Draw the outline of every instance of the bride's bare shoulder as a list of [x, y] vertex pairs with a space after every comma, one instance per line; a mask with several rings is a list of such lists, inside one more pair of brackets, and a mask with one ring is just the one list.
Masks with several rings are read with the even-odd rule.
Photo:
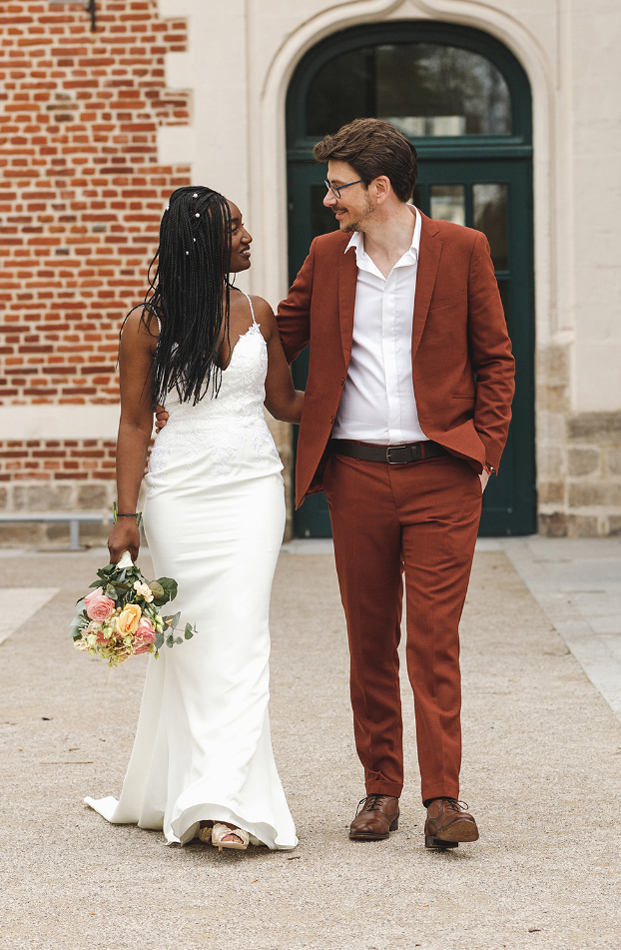
[[256, 321], [260, 324], [266, 338], [271, 334], [276, 325], [275, 316], [271, 305], [262, 297], [255, 295], [251, 295], [251, 299], [254, 311]]
[[148, 349], [153, 352], [157, 345], [160, 329], [158, 319], [154, 313], [141, 306], [131, 311], [125, 319], [121, 327], [120, 337], [122, 349], [139, 347]]

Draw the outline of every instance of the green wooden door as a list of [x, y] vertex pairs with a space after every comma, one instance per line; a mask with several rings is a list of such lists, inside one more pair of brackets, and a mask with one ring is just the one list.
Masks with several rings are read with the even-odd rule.
[[[391, 82], [390, 64], [396, 62], [401, 83], [405, 64], [415, 59], [418, 70], [412, 69], [413, 82], [427, 83], [422, 102], [408, 103], [410, 111], [424, 112], [426, 100], [430, 102], [427, 115], [394, 119], [404, 130], [427, 133], [410, 136], [419, 153], [419, 176], [413, 202], [426, 214], [483, 231], [488, 238], [516, 359], [516, 394], [513, 407], [513, 420], [499, 476], [491, 481], [485, 493], [480, 531], [482, 535], [527, 534], [536, 530], [534, 422], [534, 344], [532, 218], [532, 151], [530, 145], [530, 93], [525, 75], [509, 51], [490, 37], [470, 29], [409, 22], [402, 24], [355, 28], [333, 37], [309, 53], [299, 66], [289, 91], [288, 122], [289, 263], [291, 280], [299, 270], [314, 236], [336, 229], [333, 214], [323, 207], [325, 167], [312, 162], [312, 145], [320, 137], [317, 132], [332, 120], [336, 126], [325, 128], [328, 133], [357, 115], [385, 114], [386, 108], [398, 109], [399, 99], [389, 97], [390, 107], [378, 108], [379, 93], [373, 88]], [[441, 65], [447, 49], [464, 54], [453, 61], [453, 72], [460, 67], [485, 76], [483, 58], [488, 62], [487, 101], [479, 97], [479, 117], [462, 102], [463, 117], [446, 113], [447, 108], [458, 114], [454, 93], [448, 105], [433, 95], [433, 83], [428, 82], [429, 66]], [[330, 524], [324, 495], [310, 496], [296, 514], [295, 528], [297, 536], [329, 537]], [[295, 385], [304, 388], [309, 354], [303, 353], [294, 366]], [[507, 88], [489, 92], [499, 80], [492, 70], [501, 71]], [[329, 102], [346, 102], [331, 120]], [[497, 111], [485, 127], [484, 109]], [[360, 99], [363, 75], [367, 74], [364, 102]], [[320, 98], [327, 88], [334, 99]], [[503, 94], [506, 116], [502, 127]]]

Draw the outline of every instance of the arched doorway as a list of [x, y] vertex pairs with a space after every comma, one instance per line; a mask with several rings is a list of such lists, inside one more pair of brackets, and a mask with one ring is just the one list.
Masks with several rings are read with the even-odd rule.
[[[511, 429], [500, 473], [485, 492], [480, 534], [485, 535], [527, 534], [536, 530], [534, 418], [534, 287], [532, 241], [532, 136], [530, 84], [520, 64], [503, 44], [481, 31], [439, 22], [404, 21], [360, 26], [335, 34], [311, 49], [300, 62], [289, 87], [287, 105], [289, 265], [291, 281], [304, 260], [313, 237], [335, 229], [334, 216], [323, 207], [325, 166], [314, 164], [312, 149], [314, 143], [356, 117], [376, 116], [388, 120], [411, 138], [419, 153], [419, 177], [413, 201], [426, 214], [483, 231], [488, 238], [516, 359], [516, 392]], [[296, 514], [295, 529], [298, 536], [330, 536], [330, 525], [324, 495], [310, 496]], [[307, 354], [302, 354], [294, 366], [296, 384], [303, 387], [307, 369]]]

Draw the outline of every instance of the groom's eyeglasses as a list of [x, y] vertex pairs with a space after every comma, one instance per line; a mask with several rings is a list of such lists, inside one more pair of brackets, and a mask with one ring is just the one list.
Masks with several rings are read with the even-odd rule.
[[362, 179], [357, 180], [340, 186], [333, 185], [326, 179], [324, 183], [327, 189], [339, 200], [341, 196], [341, 192], [345, 189], [363, 181]]

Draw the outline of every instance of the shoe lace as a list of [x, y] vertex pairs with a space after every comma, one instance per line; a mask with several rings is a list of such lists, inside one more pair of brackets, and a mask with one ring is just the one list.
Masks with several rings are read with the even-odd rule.
[[467, 812], [469, 808], [467, 803], [462, 801], [450, 798], [443, 798], [446, 807], [454, 811], [458, 812], [462, 811]]
[[379, 794], [370, 794], [372, 795], [365, 796], [358, 804], [356, 812], [356, 817], [362, 810], [369, 811], [378, 810], [381, 804], [391, 796]]

